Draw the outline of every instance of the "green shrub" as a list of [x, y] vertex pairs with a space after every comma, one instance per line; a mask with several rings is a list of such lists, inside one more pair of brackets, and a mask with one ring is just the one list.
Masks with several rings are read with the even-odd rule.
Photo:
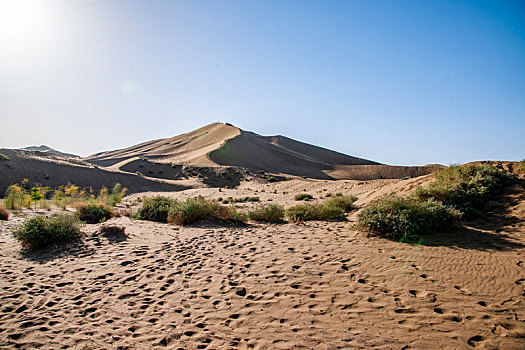
[[325, 202], [321, 204], [302, 204], [291, 207], [286, 210], [286, 215], [291, 221], [295, 222], [299, 222], [311, 220], [340, 220], [345, 218], [345, 211], [341, 208], [336, 206], [332, 203], [327, 203]]
[[238, 198], [228, 197], [228, 198], [223, 200], [222, 198], [218, 201], [222, 202], [224, 204], [235, 203], [254, 202], [259, 202], [261, 198], [257, 197], [250, 197], [246, 196], [248, 197], [244, 197]]
[[161, 196], [157, 196], [152, 198], [148, 198], [144, 200], [141, 207], [136, 214], [134, 218], [145, 220], [165, 222], [167, 221], [168, 214], [170, 210], [170, 206], [176, 201], [170, 198]]
[[112, 208], [105, 205], [99, 204], [90, 203], [88, 204], [81, 204], [77, 209], [77, 214], [80, 220], [85, 222], [89, 224], [94, 224], [98, 223], [103, 222], [109, 219], [113, 216], [114, 212]]
[[8, 161], [10, 159], [7, 155], [0, 153], [0, 161]]
[[202, 197], [188, 199], [182, 202], [173, 202], [170, 208], [167, 220], [170, 223], [181, 225], [190, 224], [209, 217], [219, 209], [220, 205], [217, 201], [207, 200]]
[[80, 223], [76, 215], [68, 214], [55, 214], [48, 217], [40, 216], [35, 217], [28, 220], [19, 228], [12, 233], [15, 238], [25, 247], [35, 249], [54, 243], [66, 241], [80, 237]]
[[477, 213], [489, 201], [491, 197], [504, 187], [514, 181], [514, 177], [489, 165], [476, 166], [472, 165], [465, 166], [453, 166], [439, 171], [435, 173], [435, 180], [430, 184], [428, 189], [418, 188], [413, 195], [420, 201], [424, 201], [428, 199], [434, 199], [439, 201], [446, 205], [451, 206], [469, 215]]
[[0, 220], [8, 220], [9, 218], [9, 212], [4, 206], [0, 206]]
[[393, 195], [387, 195], [370, 204], [358, 214], [358, 227], [374, 235], [397, 240], [403, 238], [413, 237], [418, 235], [431, 233], [452, 228], [459, 220], [462, 216], [461, 212], [449, 206], [444, 205], [432, 199], [420, 203], [416, 198], [410, 197], [400, 197]]
[[349, 196], [337, 195], [331, 197], [324, 202], [323, 205], [328, 206], [333, 206], [341, 208], [344, 212], [348, 212], [353, 209], [353, 204], [357, 199], [357, 197], [353, 196]]
[[170, 223], [181, 225], [191, 224], [206, 219], [217, 220], [239, 224], [244, 223], [248, 216], [243, 212], [239, 211], [233, 206], [221, 206], [216, 200], [209, 200], [200, 196], [195, 198], [191, 198], [181, 202], [173, 202], [170, 208], [167, 220]]
[[310, 200], [314, 198], [311, 194], [303, 193], [299, 193], [301, 194], [296, 194], [294, 198], [297, 201], [306, 200]]
[[107, 205], [111, 206], [112, 207], [121, 202], [127, 191], [127, 188], [122, 186], [120, 183], [116, 183], [113, 188], [111, 193], [107, 198]]
[[283, 207], [278, 205], [270, 204], [255, 209], [248, 212], [248, 218], [251, 220], [261, 222], [272, 222], [277, 223], [283, 221], [285, 215], [285, 211]]

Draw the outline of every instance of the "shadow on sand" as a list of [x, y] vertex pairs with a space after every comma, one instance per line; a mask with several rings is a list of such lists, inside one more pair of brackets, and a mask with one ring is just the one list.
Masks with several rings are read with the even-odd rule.
[[76, 258], [88, 256], [93, 254], [95, 250], [89, 246], [81, 239], [79, 239], [65, 243], [61, 243], [35, 250], [26, 250], [22, 252], [22, 256], [26, 259], [40, 263], [44, 263], [58, 259], [65, 258]]

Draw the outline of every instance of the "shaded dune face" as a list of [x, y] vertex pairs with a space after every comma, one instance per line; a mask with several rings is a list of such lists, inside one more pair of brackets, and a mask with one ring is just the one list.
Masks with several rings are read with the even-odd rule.
[[322, 179], [332, 179], [326, 172], [333, 170], [335, 165], [365, 165], [380, 164], [375, 162], [345, 155], [340, 153], [296, 141], [282, 136], [264, 137], [248, 132], [243, 132], [238, 136], [226, 141], [222, 147], [210, 153], [209, 158], [215, 163], [223, 165], [237, 166], [251, 169], [260, 170], [276, 173], [280, 173]]

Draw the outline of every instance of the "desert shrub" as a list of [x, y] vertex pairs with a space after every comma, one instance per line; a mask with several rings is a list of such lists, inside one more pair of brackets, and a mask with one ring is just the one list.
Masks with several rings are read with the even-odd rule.
[[181, 202], [173, 202], [170, 208], [167, 220], [170, 223], [181, 225], [190, 224], [206, 218], [210, 218], [219, 209], [220, 205], [217, 201], [204, 199], [203, 197], [199, 197], [195, 198], [191, 198]]
[[7, 208], [11, 210], [21, 209], [23, 207], [29, 207], [31, 200], [30, 195], [26, 192], [25, 188], [17, 184], [8, 187], [7, 191], [6, 191], [4, 199], [4, 203]]
[[431, 199], [421, 202], [412, 197], [400, 197], [393, 195], [387, 195], [370, 204], [358, 214], [358, 227], [374, 235], [396, 240], [434, 232], [451, 228], [458, 222], [462, 215], [460, 211]]
[[112, 208], [102, 204], [89, 203], [87, 204], [82, 204], [77, 207], [77, 214], [80, 220], [85, 222], [89, 224], [94, 224], [98, 223], [103, 222], [109, 219], [113, 216], [114, 212]]
[[353, 208], [353, 204], [357, 199], [358, 198], [354, 196], [350, 196], [336, 195], [337, 196], [333, 196], [326, 200], [323, 204], [325, 206], [334, 206], [340, 208], [345, 212], [349, 212]]
[[314, 198], [311, 194], [303, 193], [299, 193], [301, 194], [296, 194], [294, 198], [297, 201], [306, 200], [310, 200]]
[[53, 243], [66, 241], [74, 239], [80, 236], [80, 223], [76, 215], [68, 214], [55, 214], [48, 217], [40, 216], [35, 217], [28, 220], [11, 234], [25, 247], [35, 249], [46, 246]]
[[248, 212], [248, 217], [250, 220], [262, 222], [272, 222], [277, 223], [283, 221], [285, 215], [285, 211], [283, 207], [278, 205], [270, 204], [255, 209]]
[[121, 203], [121, 202], [127, 191], [127, 188], [122, 186], [120, 183], [116, 183], [113, 188], [111, 193], [107, 198], [107, 205], [111, 206], [115, 206], [116, 204]]
[[0, 206], [0, 220], [8, 220], [9, 218], [9, 212], [4, 206]]
[[217, 211], [213, 212], [211, 217], [219, 220], [231, 223], [238, 225], [246, 222], [248, 217], [246, 213], [242, 211], [237, 210], [234, 206], [220, 206]]
[[326, 201], [317, 205], [318, 209], [318, 218], [315, 220], [340, 220], [345, 219], [345, 209], [339, 206], [334, 203], [329, 201]]
[[166, 222], [170, 210], [170, 206], [176, 201], [170, 198], [161, 196], [157, 196], [152, 198], [148, 198], [144, 200], [141, 207], [138, 211], [135, 216], [138, 219], [154, 221]]
[[429, 185], [428, 189], [418, 188], [413, 195], [420, 201], [425, 201], [428, 199], [434, 199], [439, 201], [448, 206], [451, 206], [469, 215], [477, 213], [488, 202], [490, 198], [505, 186], [513, 182], [515, 177], [488, 165], [477, 166], [469, 165], [467, 166], [453, 166], [439, 171], [435, 173], [435, 180]]
[[321, 204], [302, 204], [291, 207], [286, 210], [286, 215], [291, 221], [295, 222], [299, 222], [311, 220], [340, 220], [345, 218], [345, 211], [341, 208], [332, 203], [325, 202]]
[[318, 207], [311, 204], [300, 204], [286, 209], [286, 215], [290, 220], [294, 222], [298, 222], [310, 220], [316, 220], [319, 215], [318, 212]]
[[261, 198], [257, 197], [250, 197], [246, 196], [248, 197], [243, 197], [237, 198], [229, 197], [226, 199], [222, 200], [222, 197], [220, 201], [222, 201], [223, 204], [235, 203], [254, 202], [259, 202]]
[[8, 161], [10, 159], [7, 155], [0, 153], [0, 161]]

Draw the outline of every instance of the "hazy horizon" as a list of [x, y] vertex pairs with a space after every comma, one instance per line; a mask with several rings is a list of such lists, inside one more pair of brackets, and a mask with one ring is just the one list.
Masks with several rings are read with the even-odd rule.
[[478, 160], [522, 160], [525, 155], [525, 5], [519, 1], [364, 2], [350, 1], [292, 1], [274, 2], [238, 1], [130, 1], [0, 0], [0, 117], [2, 132], [0, 147], [11, 148], [45, 145], [64, 152], [83, 156], [185, 133], [216, 121], [228, 122], [245, 130], [264, 135], [280, 134], [304, 142], [354, 156], [394, 165], [452, 164]]

